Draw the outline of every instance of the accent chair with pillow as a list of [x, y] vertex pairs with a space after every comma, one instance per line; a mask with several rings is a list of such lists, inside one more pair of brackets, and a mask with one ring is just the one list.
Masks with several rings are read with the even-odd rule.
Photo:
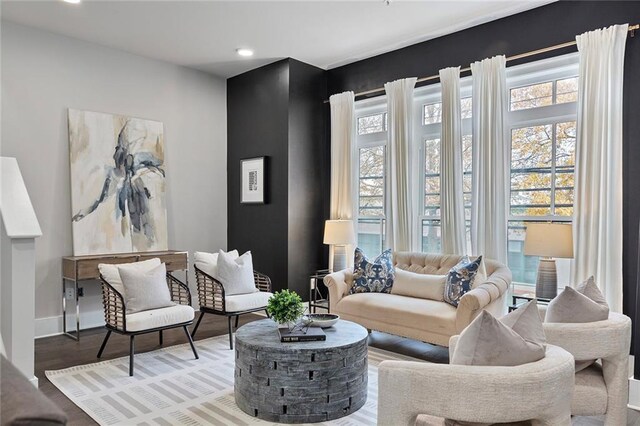
[[[463, 256], [404, 252], [395, 252], [392, 256], [394, 271], [392, 284], [383, 288], [390, 288], [389, 293], [372, 291], [368, 292], [353, 291], [352, 287], [356, 285], [352, 268], [330, 274], [323, 279], [329, 290], [330, 312], [338, 314], [341, 318], [358, 323], [364, 327], [448, 347], [450, 337], [461, 333], [484, 309], [500, 317], [506, 310], [505, 294], [511, 283], [511, 272], [505, 265], [493, 260], [483, 259], [475, 265], [476, 258], [467, 259]], [[449, 294], [451, 302], [445, 301], [445, 293], [449, 289]]]
[[544, 319], [544, 329], [548, 343], [562, 347], [573, 355], [576, 361], [575, 376], [575, 389], [572, 404], [572, 414], [579, 416], [605, 415], [605, 426], [627, 425], [628, 384], [629, 370], [628, 360], [630, 352], [631, 332], [631, 319], [623, 314], [610, 312], [605, 300], [592, 278], [574, 288], [566, 287], [547, 307], [539, 306], [541, 315]]
[[159, 342], [163, 343], [163, 330], [182, 327], [190, 344], [195, 358], [199, 358], [187, 327], [193, 323], [194, 311], [191, 305], [191, 295], [188, 287], [166, 271], [166, 266], [157, 257], [149, 260], [125, 264], [99, 264], [98, 267], [101, 275], [105, 325], [108, 331], [96, 357], [101, 357], [112, 332], [130, 336], [130, 360], [129, 375], [133, 377], [134, 367], [134, 338], [138, 335], [159, 331]]
[[221, 250], [216, 254], [200, 252], [195, 252], [195, 270], [200, 308], [200, 315], [191, 335], [193, 338], [205, 313], [227, 316], [230, 349], [233, 349], [233, 337], [232, 318], [235, 317], [235, 325], [237, 329], [239, 316], [248, 313], [266, 310], [268, 299], [272, 296], [271, 289], [271, 281], [269, 277], [254, 270], [251, 255], [249, 251], [240, 256], [236, 250], [227, 253]]
[[571, 425], [570, 401], [573, 391], [574, 376], [573, 372], [574, 358], [559, 346], [546, 345], [542, 322], [534, 301], [498, 320], [485, 310], [458, 336], [452, 337], [449, 345], [451, 365], [404, 361], [383, 361], [379, 367], [378, 425], [419, 425], [424, 426], [447, 425], [527, 424], [556, 426]]

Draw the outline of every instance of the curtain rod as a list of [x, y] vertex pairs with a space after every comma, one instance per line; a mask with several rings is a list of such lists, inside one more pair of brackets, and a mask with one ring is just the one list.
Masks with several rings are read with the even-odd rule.
[[[507, 62], [524, 58], [540, 54], [573, 46], [577, 44], [576, 40], [543, 48], [519, 54], [505, 58]], [[380, 92], [384, 92], [384, 87], [382, 87], [360, 92], [355, 94], [355, 98], [364, 96], [368, 96]], [[439, 74], [418, 78], [416, 82], [417, 83], [439, 79]], [[640, 24], [636, 24], [628, 27], [628, 31], [631, 37], [633, 37], [636, 30], [640, 29]], [[471, 70], [470, 66], [460, 69], [460, 73], [467, 72]], [[324, 103], [328, 103], [330, 101], [325, 99]]]

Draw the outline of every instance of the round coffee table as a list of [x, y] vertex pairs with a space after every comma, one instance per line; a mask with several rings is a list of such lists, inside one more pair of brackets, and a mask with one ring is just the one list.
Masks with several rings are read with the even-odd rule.
[[352, 322], [341, 320], [332, 327], [325, 329], [326, 341], [281, 343], [275, 322], [269, 318], [244, 325], [237, 330], [235, 340], [236, 344], [235, 375], [234, 391], [236, 404], [247, 414], [268, 421], [286, 423], [320, 422], [339, 418], [354, 412], [363, 406], [367, 397], [368, 372], [367, 361], [367, 330]]

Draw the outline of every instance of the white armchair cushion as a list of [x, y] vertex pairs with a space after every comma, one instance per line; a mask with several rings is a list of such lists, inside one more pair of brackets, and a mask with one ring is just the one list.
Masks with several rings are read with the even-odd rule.
[[217, 269], [218, 279], [224, 287], [225, 292], [225, 296], [252, 293], [258, 291], [255, 285], [251, 252], [248, 251], [235, 260], [231, 255], [219, 250]]
[[194, 310], [191, 306], [177, 304], [172, 306], [129, 314], [126, 315], [126, 327], [128, 332], [148, 330], [188, 322], [194, 320]]
[[[208, 275], [214, 278], [218, 279], [217, 272], [217, 268], [219, 253], [195, 252], [194, 255], [195, 265], [202, 271]], [[239, 254], [237, 250], [233, 250], [226, 253], [234, 260], [238, 258]]]
[[124, 296], [124, 289], [118, 268], [121, 266], [146, 272], [162, 264], [159, 258], [154, 258], [147, 260], [138, 262], [119, 264], [98, 264], [99, 271], [103, 278], [117, 291]]
[[167, 284], [166, 267], [163, 262], [159, 266], [147, 271], [142, 271], [138, 268], [132, 267], [128, 265], [118, 267], [118, 268], [124, 288], [124, 297], [127, 313], [132, 313], [171, 306], [174, 304]]
[[257, 291], [253, 293], [234, 295], [225, 297], [225, 310], [228, 312], [237, 312], [262, 308], [266, 308], [268, 300], [273, 294], [269, 292], [265, 292]]

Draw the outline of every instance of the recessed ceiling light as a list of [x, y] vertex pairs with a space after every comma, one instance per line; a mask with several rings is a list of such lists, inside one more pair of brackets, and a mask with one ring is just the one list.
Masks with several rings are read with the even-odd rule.
[[77, 4], [81, 3], [82, 0], [63, 0], [64, 2], [72, 4]]
[[237, 48], [236, 51], [238, 55], [244, 57], [248, 57], [253, 56], [254, 52], [253, 50], [246, 48]]

